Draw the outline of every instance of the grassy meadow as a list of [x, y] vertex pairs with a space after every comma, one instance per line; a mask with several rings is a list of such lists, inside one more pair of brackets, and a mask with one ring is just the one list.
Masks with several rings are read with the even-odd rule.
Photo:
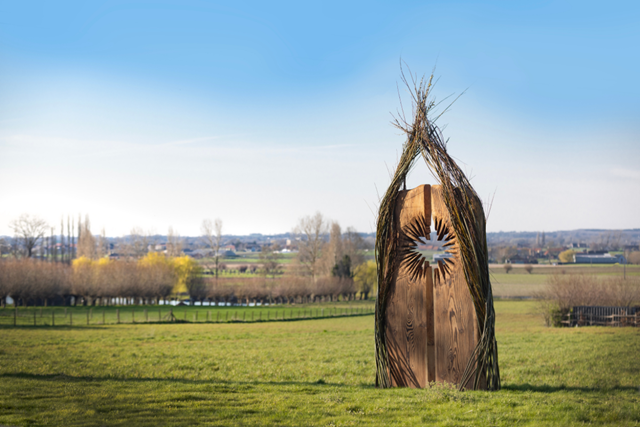
[[349, 302], [302, 304], [287, 304], [256, 306], [178, 305], [131, 306], [87, 307], [82, 306], [70, 307], [19, 307], [17, 311], [11, 307], [0, 309], [0, 325], [33, 326], [71, 326], [75, 327], [135, 323], [165, 323], [169, 322], [188, 323], [218, 323], [286, 321], [314, 318], [326, 318], [365, 315], [374, 313], [374, 300], [358, 300]]
[[0, 425], [186, 425], [303, 425], [326, 426], [369, 425], [429, 425], [448, 426], [475, 425], [612, 425], [640, 425], [640, 330], [633, 328], [545, 328], [533, 301], [496, 301], [497, 333], [503, 388], [500, 392], [459, 392], [442, 385], [423, 390], [401, 389], [377, 390], [374, 385], [373, 315], [273, 322], [138, 324], [66, 326], [0, 326]]
[[[531, 273], [526, 272], [524, 265], [512, 265], [513, 269], [507, 274], [502, 265], [492, 264], [490, 270], [493, 292], [496, 297], [510, 298], [515, 297], [530, 297], [538, 293], [544, 289], [549, 275], [558, 274], [577, 274], [594, 275], [600, 278], [607, 278], [616, 276], [622, 277], [624, 273], [624, 267], [620, 265], [585, 265], [581, 264], [575, 265], [532, 265], [533, 269]], [[630, 277], [636, 277], [640, 276], [640, 265], [626, 265], [626, 274]]]

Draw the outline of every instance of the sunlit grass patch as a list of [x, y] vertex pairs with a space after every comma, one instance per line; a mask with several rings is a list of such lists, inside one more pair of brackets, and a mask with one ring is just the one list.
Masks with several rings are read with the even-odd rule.
[[533, 302], [496, 301], [497, 331], [503, 388], [500, 392], [461, 392], [442, 384], [426, 390], [400, 389], [381, 390], [373, 387], [375, 368], [373, 352], [373, 320], [372, 316], [270, 323], [113, 325], [77, 328], [0, 328], [0, 425], [321, 425], [433, 425], [448, 426], [471, 425], [640, 425], [640, 370], [637, 356], [640, 352], [640, 331], [634, 328], [547, 328], [534, 312]]

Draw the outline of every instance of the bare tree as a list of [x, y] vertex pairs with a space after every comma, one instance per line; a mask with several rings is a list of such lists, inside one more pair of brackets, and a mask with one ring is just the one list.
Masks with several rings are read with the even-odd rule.
[[260, 255], [260, 260], [262, 264], [262, 268], [265, 276], [270, 275], [274, 278], [278, 274], [281, 272], [281, 267], [280, 260], [282, 256], [280, 252], [280, 247], [276, 244], [270, 245], [272, 246], [264, 245], [262, 248]]
[[179, 234], [170, 226], [168, 232], [166, 249], [167, 247], [167, 255], [170, 257], [175, 257], [179, 256], [182, 252], [182, 241]]
[[48, 224], [41, 218], [27, 214], [22, 214], [19, 218], [14, 220], [10, 223], [10, 227], [14, 232], [18, 240], [24, 249], [27, 257], [31, 257], [34, 248], [43, 237], [47, 230]]
[[78, 257], [86, 257], [92, 259], [96, 259], [96, 241], [95, 237], [91, 233], [89, 216], [87, 214], [83, 223], [79, 218], [78, 229], [78, 234], [77, 253]]
[[146, 254], [148, 250], [149, 238], [147, 234], [143, 231], [141, 227], [135, 227], [131, 230], [128, 243], [125, 248], [129, 256], [136, 258], [141, 258]]
[[4, 238], [0, 238], [0, 257], [1, 259], [4, 254], [9, 254], [11, 251], [11, 242]]
[[106, 237], [106, 233], [104, 228], [102, 228], [101, 233], [98, 239], [97, 249], [96, 253], [98, 258], [101, 258], [106, 256], [109, 255], [109, 245], [108, 241]]
[[343, 236], [343, 248], [344, 254], [349, 255], [351, 260], [351, 264], [354, 269], [365, 261], [362, 251], [366, 247], [366, 243], [359, 233], [352, 227], [348, 227], [346, 231]]
[[302, 218], [294, 230], [295, 234], [301, 235], [301, 240], [299, 244], [299, 249], [298, 260], [302, 265], [306, 271], [306, 273], [310, 275], [315, 279], [319, 273], [319, 262], [322, 250], [325, 244], [324, 238], [327, 233], [328, 224], [321, 213], [317, 212], [315, 215]]
[[337, 222], [332, 222], [329, 228], [329, 240], [328, 244], [325, 244], [320, 259], [318, 271], [325, 275], [330, 275], [335, 265], [343, 258], [344, 252], [341, 228]]
[[640, 264], [640, 252], [636, 251], [630, 253], [627, 258], [628, 262], [634, 264]]
[[61, 223], [60, 244], [60, 261], [63, 262], [65, 261], [65, 249], [64, 228], [64, 220], [65, 219], [61, 218]]
[[202, 239], [205, 244], [209, 246], [214, 253], [215, 277], [218, 278], [219, 266], [219, 258], [222, 239], [222, 220], [218, 219], [212, 221], [209, 219], [204, 219], [201, 227]]

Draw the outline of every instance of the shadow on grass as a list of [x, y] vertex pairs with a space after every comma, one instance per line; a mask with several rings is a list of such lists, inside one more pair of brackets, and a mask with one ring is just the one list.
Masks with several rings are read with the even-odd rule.
[[608, 392], [616, 390], [625, 391], [633, 390], [635, 391], [639, 389], [634, 386], [625, 386], [603, 387], [579, 387], [563, 386], [535, 385], [527, 383], [522, 384], [517, 384], [503, 385], [501, 390], [516, 391], [528, 391], [540, 393], [553, 393], [565, 391], [597, 392]]
[[41, 374], [19, 373], [2, 373], [0, 378], [5, 378], [28, 379], [43, 381], [82, 382], [103, 381], [116, 381], [137, 383], [152, 382], [162, 383], [163, 382], [200, 385], [209, 384], [215, 384], [231, 386], [236, 385], [243, 386], [260, 385], [283, 386], [309, 386], [332, 387], [345, 387], [376, 388], [373, 384], [367, 384], [351, 385], [325, 382], [322, 378], [314, 382], [294, 381], [239, 381], [217, 380], [195, 380], [175, 378], [130, 378], [102, 376], [76, 376], [64, 374]]
[[[73, 325], [15, 325], [17, 326], [10, 325], [0, 325], [0, 330], [9, 329], [16, 329], [18, 330], [23, 329], [38, 330], [42, 329], [49, 330], [72, 330], [76, 331], [79, 329], [88, 329], [86, 330], [95, 329], [101, 329], [106, 325], [81, 325], [79, 326]], [[109, 324], [105, 326], [110, 326]]]
[[[313, 382], [295, 381], [240, 381], [218, 380], [197, 380], [174, 378], [130, 378], [103, 376], [77, 376], [62, 374], [41, 374], [19, 373], [2, 373], [0, 378], [31, 379], [41, 381], [79, 382], [106, 381], [113, 381], [137, 383], [151, 382], [160, 383], [166, 382], [170, 383], [191, 384], [196, 385], [215, 384], [223, 386], [298, 386], [321, 387], [337, 387], [371, 389], [377, 388], [372, 384], [366, 384], [350, 385], [326, 382], [322, 379]], [[503, 386], [501, 390], [518, 392], [555, 393], [565, 391], [575, 391], [591, 393], [604, 393], [614, 391], [638, 391], [636, 386], [592, 387], [580, 387], [537, 385], [526, 383], [524, 384], [515, 384]]]

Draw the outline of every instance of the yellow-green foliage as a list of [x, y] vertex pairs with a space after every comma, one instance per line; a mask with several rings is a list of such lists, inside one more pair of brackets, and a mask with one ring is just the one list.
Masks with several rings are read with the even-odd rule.
[[104, 267], [110, 265], [111, 262], [109, 258], [100, 258], [96, 260], [93, 260], [85, 256], [80, 256], [82, 257], [77, 258], [72, 261], [72, 267], [75, 272], [81, 269], [95, 268], [99, 268]]
[[72, 265], [74, 269], [74, 271], [76, 271], [80, 269], [90, 267], [93, 265], [93, 261], [89, 258], [84, 256], [80, 256], [82, 257], [77, 258], [72, 261]]
[[174, 294], [184, 293], [188, 292], [187, 286], [188, 282], [202, 273], [202, 269], [196, 261], [188, 256], [174, 257], [167, 257], [160, 253], [150, 252], [138, 262], [140, 266], [149, 267], [159, 265], [165, 265], [171, 267], [175, 274], [176, 280], [173, 290]]
[[370, 260], [365, 263], [361, 264], [355, 268], [354, 280], [357, 286], [358, 291], [365, 293], [375, 292], [377, 283], [377, 269], [376, 264], [374, 260]]
[[173, 258], [172, 261], [177, 277], [177, 282], [174, 288], [174, 293], [185, 293], [188, 291], [187, 286], [189, 281], [202, 274], [202, 269], [195, 260], [185, 255], [180, 257]]
[[165, 265], [172, 266], [172, 258], [167, 257], [163, 254], [156, 252], [149, 252], [146, 256], [142, 258], [138, 261], [138, 265], [145, 267], [150, 267], [158, 265]]
[[576, 252], [572, 250], [567, 250], [562, 252], [558, 255], [560, 262], [566, 263], [570, 263], [574, 262], [574, 256]]
[[[202, 269], [197, 262], [188, 256], [174, 257], [168, 257], [163, 254], [155, 252], [150, 252], [144, 257], [140, 259], [137, 263], [139, 267], [144, 268], [164, 267], [171, 270], [175, 279], [172, 293], [177, 294], [188, 292], [187, 285], [195, 278], [199, 277], [202, 273]], [[113, 262], [107, 258], [103, 258], [95, 261], [83, 256], [73, 260], [72, 265], [74, 276], [82, 282], [86, 282], [99, 274], [101, 268], [111, 265]]]

